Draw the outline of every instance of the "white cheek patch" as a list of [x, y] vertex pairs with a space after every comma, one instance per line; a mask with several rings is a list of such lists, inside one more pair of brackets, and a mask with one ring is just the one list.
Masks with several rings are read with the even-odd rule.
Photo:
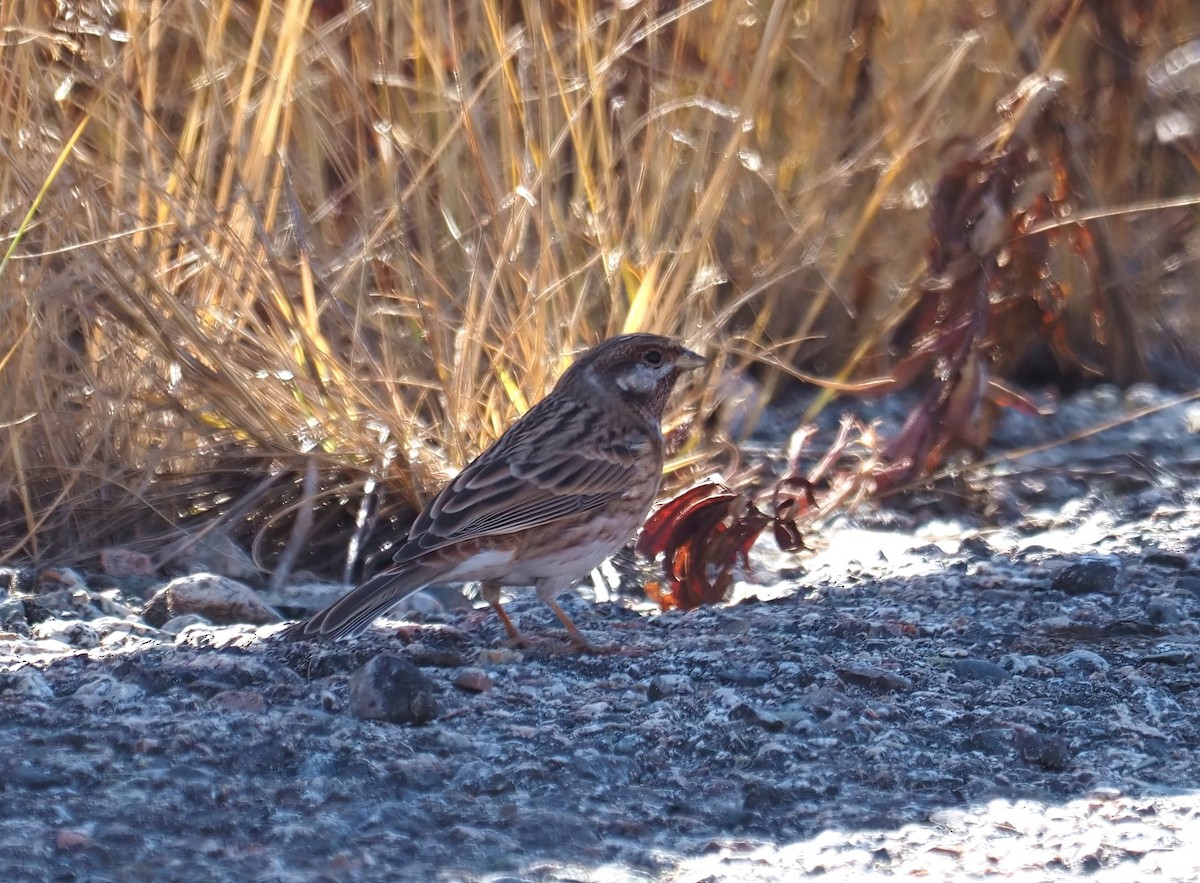
[[642, 364], [638, 364], [623, 372], [616, 377], [616, 385], [623, 391], [631, 394], [648, 395], [654, 391], [659, 381], [655, 371], [651, 368]]

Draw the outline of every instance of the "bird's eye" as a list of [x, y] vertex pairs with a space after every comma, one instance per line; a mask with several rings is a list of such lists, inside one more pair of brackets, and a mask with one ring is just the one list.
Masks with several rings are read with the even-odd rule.
[[662, 364], [663, 360], [663, 354], [657, 350], [650, 350], [643, 354], [643, 361], [648, 365], [656, 367]]

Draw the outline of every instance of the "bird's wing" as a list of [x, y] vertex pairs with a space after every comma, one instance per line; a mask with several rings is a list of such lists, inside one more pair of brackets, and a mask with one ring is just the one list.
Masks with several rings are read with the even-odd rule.
[[439, 548], [488, 535], [508, 534], [549, 524], [565, 516], [593, 510], [625, 494], [638, 483], [639, 459], [661, 458], [659, 437], [631, 427], [605, 428], [596, 409], [584, 403], [550, 397], [537, 405], [455, 478], [429, 504], [410, 529], [409, 539], [396, 554], [396, 562], [411, 560]]

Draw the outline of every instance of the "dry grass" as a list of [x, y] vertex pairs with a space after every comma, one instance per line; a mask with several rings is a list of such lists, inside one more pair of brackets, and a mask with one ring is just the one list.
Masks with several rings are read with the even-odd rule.
[[[841, 2], [545, 3], [534, 0], [354, 5], [337, 0], [44, 2], [0, 0], [0, 227], [6, 252], [0, 282], [0, 559], [75, 560], [109, 543], [141, 543], [154, 552], [178, 527], [223, 518], [229, 530], [257, 535], [268, 562], [288, 543], [310, 547], [327, 567], [359, 522], [371, 523], [374, 478], [385, 481], [384, 510], [418, 497], [440, 470], [462, 463], [543, 392], [574, 349], [624, 329], [660, 329], [727, 352], [727, 370], [751, 359], [836, 372], [860, 342], [881, 341], [923, 265], [929, 194], [952, 155], [1007, 125], [995, 108], [1029, 74], [1061, 68], [1067, 75], [1079, 208], [1117, 211], [1095, 227], [1103, 248], [1105, 282], [1138, 320], [1138, 346], [1167, 305], [1197, 289], [1195, 207], [1121, 215], [1120, 207], [1200, 194], [1196, 138], [1156, 139], [1154, 122], [1176, 109], [1198, 124], [1197, 92], [1153, 92], [1146, 77], [1171, 49], [1200, 36], [1196, 4], [1157, 2]], [[1144, 368], [1141, 350], [1110, 369], [1131, 378]], [[863, 343], [865, 370], [886, 368], [887, 354]]]

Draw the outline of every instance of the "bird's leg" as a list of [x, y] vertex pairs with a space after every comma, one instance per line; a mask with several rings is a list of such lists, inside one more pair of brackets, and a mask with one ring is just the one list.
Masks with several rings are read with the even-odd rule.
[[495, 612], [501, 621], [511, 641], [520, 646], [526, 644], [526, 640], [510, 619], [500, 603], [501, 591], [500, 584], [492, 582], [484, 582], [481, 586], [481, 595]]
[[588, 641], [558, 603], [556, 599], [557, 594], [565, 588], [560, 584], [540, 581], [535, 585], [538, 598], [548, 605], [565, 627], [572, 642], [580, 652], [597, 654], [610, 653], [617, 650], [616, 646], [600, 645], [595, 645]]

